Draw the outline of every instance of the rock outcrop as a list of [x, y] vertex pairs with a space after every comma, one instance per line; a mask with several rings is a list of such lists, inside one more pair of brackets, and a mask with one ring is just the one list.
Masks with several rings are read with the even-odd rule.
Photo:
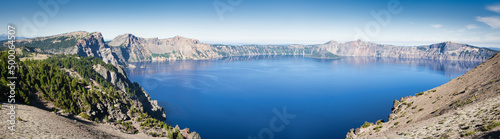
[[[132, 94], [126, 94], [131, 95], [132, 101], [143, 111], [149, 114], [154, 118], [164, 121], [166, 120], [166, 116], [162, 107], [158, 105], [157, 100], [152, 100], [148, 93], [146, 92], [137, 84], [132, 83], [128, 80], [123, 68], [120, 66], [114, 66], [117, 68], [117, 72], [111, 71], [100, 65], [93, 65], [94, 70], [111, 83], [123, 92], [132, 91], [136, 93]], [[119, 106], [120, 103], [116, 103], [97, 105], [94, 110], [100, 111], [102, 112], [106, 111], [105, 108], [118, 107], [118, 111], [120, 109]], [[122, 116], [124, 112], [109, 111], [110, 114], [116, 113], [118, 117], [121, 117], [121, 119], [128, 119], [126, 115]], [[132, 88], [134, 90], [125, 90], [128, 88]], [[125, 104], [128, 102], [120, 102]], [[91, 114], [93, 112], [88, 112]]]
[[77, 49], [76, 54], [87, 57], [96, 57], [102, 59], [104, 62], [109, 63], [116, 65], [120, 64], [119, 63], [115, 56], [110, 47], [105, 44], [102, 34], [99, 32], [94, 32], [96, 33], [91, 33], [85, 37], [77, 41], [76, 45], [74, 47]]
[[392, 111], [387, 122], [366, 123], [362, 128], [352, 129], [347, 133], [346, 138], [450, 138], [498, 138], [500, 130], [500, 54], [497, 54], [463, 75], [449, 81], [448, 83], [427, 91], [418, 93], [414, 96], [405, 97], [394, 101]]

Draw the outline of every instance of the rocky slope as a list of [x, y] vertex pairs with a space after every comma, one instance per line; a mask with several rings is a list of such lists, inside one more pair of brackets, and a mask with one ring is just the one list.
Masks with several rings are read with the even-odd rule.
[[430, 90], [424, 92], [418, 93], [414, 96], [405, 97], [394, 101], [394, 105], [390, 114], [387, 122], [379, 121], [372, 123], [367, 122], [361, 128], [353, 129], [347, 133], [346, 138], [450, 138], [487, 138], [491, 137], [498, 138], [500, 134], [500, 54], [497, 54], [460, 77], [451, 80], [445, 84]]
[[[7, 130], [0, 130], [1, 138], [17, 139], [34, 138], [72, 138], [81, 139], [85, 138], [92, 139], [100, 138], [121, 139], [173, 139], [168, 137], [154, 137], [146, 133], [142, 132], [135, 134], [128, 134], [120, 131], [118, 124], [114, 123], [97, 123], [86, 119], [70, 117], [66, 116], [62, 113], [51, 112], [31, 106], [18, 104], [13, 104], [16, 108], [16, 115], [19, 121], [16, 121], [16, 132], [12, 132]], [[199, 139], [199, 137], [194, 134], [189, 134], [187, 129], [180, 129], [176, 127], [176, 130], [180, 131], [187, 139]], [[1, 123], [0, 128], [7, 129], [9, 116], [6, 114], [1, 114], [0, 119]], [[10, 104], [4, 103], [0, 103], [0, 112], [3, 113], [8, 113], [10, 109]]]

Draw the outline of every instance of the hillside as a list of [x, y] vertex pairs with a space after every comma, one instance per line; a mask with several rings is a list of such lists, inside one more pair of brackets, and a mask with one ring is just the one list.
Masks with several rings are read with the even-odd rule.
[[[100, 32], [96, 32], [90, 33], [82, 31], [78, 31], [76, 32], [67, 33], [51, 36], [16, 40], [16, 46], [19, 48], [24, 47], [30, 51], [38, 53], [47, 54], [77, 54], [81, 56], [90, 57], [95, 57], [99, 58], [108, 63], [115, 64], [123, 64], [123, 61], [119, 61], [108, 45], [106, 45], [102, 35]], [[2, 43], [4, 47], [8, 45], [8, 43], [4, 41]]]
[[418, 93], [414, 96], [405, 97], [395, 101], [387, 122], [379, 121], [372, 123], [367, 122], [359, 128], [353, 129], [347, 133], [346, 138], [433, 138], [487, 138], [491, 137], [498, 138], [500, 134], [500, 54], [497, 54], [461, 76], [451, 80], [445, 84], [427, 91]]
[[[83, 122], [73, 124], [63, 121], [59, 122], [72, 125], [61, 125], [56, 127], [74, 127], [67, 129], [60, 129], [59, 132], [53, 133], [48, 137], [54, 137], [87, 138], [89, 135], [79, 134], [85, 136], [65, 136], [79, 131], [69, 131], [80, 127], [91, 129], [93, 125], [102, 126], [99, 124], [111, 125], [116, 131], [131, 134], [136, 134], [140, 133], [152, 136], [178, 137], [199, 138], [199, 135], [195, 132], [190, 132], [189, 129], [182, 129], [165, 124], [166, 116], [163, 108], [150, 98], [148, 93], [143, 90], [137, 82], [131, 83], [122, 67], [110, 64], [96, 57], [84, 57], [75, 55], [52, 55], [48, 58], [44, 60], [30, 60], [20, 61], [16, 59], [17, 63], [17, 70], [14, 72], [17, 77], [16, 103], [31, 105], [36, 107], [24, 106], [17, 106], [35, 111], [46, 110], [47, 112], [41, 113], [32, 113], [31, 118], [18, 117], [18, 121], [30, 123], [21, 130], [26, 132], [26, 137], [37, 135], [41, 132], [40, 127], [55, 127], [51, 123], [39, 118], [45, 118], [41, 114], [50, 115], [55, 124], [62, 118], [76, 119]], [[4, 78], [0, 78], [1, 101], [5, 101], [9, 93], [8, 81]], [[0, 52], [0, 74], [7, 75], [7, 52]], [[19, 137], [16, 132], [10, 132], [7, 130], [3, 130], [2, 137], [9, 138]], [[54, 115], [46, 114], [49, 111], [53, 111]], [[39, 125], [41, 126], [28, 126], [29, 124]], [[95, 131], [96, 134], [101, 134], [101, 131]], [[5, 122], [8, 116], [3, 116]], [[94, 135], [94, 130], [88, 130], [93, 133]], [[24, 118], [28, 121], [21, 120]]]

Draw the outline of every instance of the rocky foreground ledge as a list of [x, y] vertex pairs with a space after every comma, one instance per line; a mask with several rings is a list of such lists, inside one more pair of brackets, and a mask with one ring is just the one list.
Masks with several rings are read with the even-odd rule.
[[450, 80], [448, 83], [427, 91], [418, 93], [414, 96], [405, 97], [395, 101], [387, 122], [379, 120], [374, 123], [366, 122], [360, 128], [352, 129], [345, 137], [349, 139], [360, 138], [372, 139], [377, 138], [500, 138], [500, 54], [497, 54], [463, 75], [457, 78]]

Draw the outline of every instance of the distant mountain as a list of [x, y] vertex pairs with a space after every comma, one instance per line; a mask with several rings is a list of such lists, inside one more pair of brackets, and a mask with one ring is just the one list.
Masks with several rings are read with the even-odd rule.
[[465, 44], [450, 42], [445, 42], [429, 45], [410, 47], [405, 47], [372, 43], [359, 40], [342, 43], [331, 41], [323, 44], [311, 45], [244, 45], [240, 46], [230, 45], [219, 45], [203, 43], [195, 39], [191, 39], [178, 36], [171, 38], [164, 39], [152, 38], [143, 38], [128, 34], [120, 35], [108, 42], [104, 41], [101, 33], [97, 32], [93, 33], [80, 31], [76, 32], [68, 33], [53, 36], [33, 38], [31, 39], [18, 40], [18, 46], [27, 46], [39, 52], [58, 54], [78, 54], [82, 56], [92, 56], [100, 58], [107, 62], [123, 65], [127, 62], [150, 61], [183, 60], [218, 59], [225, 57], [236, 56], [246, 56], [269, 55], [273, 56], [282, 55], [293, 55], [314, 57], [315, 54], [326, 54], [329, 56], [356, 56], [379, 57], [414, 58], [441, 60], [454, 60], [483, 61], [494, 55], [497, 51], [491, 49], [481, 48]]
[[[0, 41], [7, 40], [8, 40], [8, 35], [4, 34], [0, 34]], [[20, 37], [16, 36], [16, 40], [25, 39], [27, 38], [24, 37]]]
[[240, 46], [228, 45], [213, 45], [199, 42], [198, 40], [185, 38], [178, 36], [168, 39], [148, 38], [148, 39], [137, 37], [131, 34], [125, 34], [117, 37], [108, 44], [113, 47], [113, 51], [128, 62], [141, 61], [199, 59], [213, 59], [231, 56], [273, 55], [298, 55], [309, 56], [325, 51], [332, 55], [341, 56], [358, 56], [381, 57], [412, 58], [416, 58], [440, 60], [456, 60], [483, 61], [489, 58], [497, 52], [490, 49], [481, 48], [469, 45], [452, 42], [445, 42], [429, 45], [413, 47], [405, 47], [372, 43], [359, 40], [343, 43], [339, 43], [334, 41], [330, 41], [324, 44], [312, 45], [244, 45]]
[[488, 48], [496, 51], [500, 51], [500, 48], [494, 47], [488, 47]]
[[498, 109], [500, 106], [500, 54], [497, 54], [461, 76], [451, 80], [445, 84], [427, 91], [416, 93], [416, 95], [402, 98], [393, 102], [392, 112], [386, 122], [380, 120], [374, 123], [367, 122], [359, 128], [353, 129], [347, 133], [346, 138], [350, 139], [361, 138], [465, 138], [498, 138], [500, 131], [500, 113]]

